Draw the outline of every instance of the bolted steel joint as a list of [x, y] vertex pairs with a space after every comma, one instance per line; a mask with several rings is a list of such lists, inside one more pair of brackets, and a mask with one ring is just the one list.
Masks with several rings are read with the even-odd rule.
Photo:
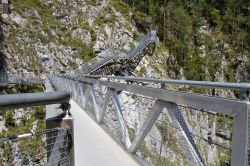
[[58, 107], [61, 109], [67, 114], [65, 115], [71, 115], [71, 113], [69, 111], [71, 107], [71, 105], [68, 100], [67, 102], [60, 103], [62, 104]]

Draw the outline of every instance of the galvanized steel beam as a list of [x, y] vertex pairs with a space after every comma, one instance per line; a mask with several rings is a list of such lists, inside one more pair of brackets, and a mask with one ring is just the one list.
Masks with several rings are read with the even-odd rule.
[[88, 102], [90, 98], [90, 90], [89, 86], [87, 86], [84, 92], [84, 94], [82, 100], [82, 108], [85, 109], [87, 108]]
[[199, 87], [214, 88], [223, 89], [242, 90], [250, 90], [250, 83], [232, 83], [220, 82], [202, 81], [183, 80], [179, 80], [161, 79], [150, 78], [134, 77], [129, 77], [113, 76], [95, 75], [80, 75], [80, 77], [95, 78], [105, 78], [122, 80], [129, 81], [148, 82], [157, 83], [161, 83], [179, 85], [185, 85]]
[[132, 143], [132, 144], [129, 150], [130, 153], [135, 153], [138, 149], [148, 133], [154, 124], [160, 114], [163, 110], [165, 106], [165, 102], [163, 101], [157, 100], [153, 107], [151, 109], [147, 116], [147, 117], [142, 126], [140, 130]]
[[96, 97], [94, 88], [93, 84], [90, 84], [89, 87], [93, 103], [94, 107], [94, 111], [97, 123], [99, 120], [100, 122], [100, 108], [97, 103], [97, 97]]
[[108, 102], [110, 101], [112, 93], [112, 90], [109, 88], [108, 88], [106, 93], [104, 99], [102, 107], [100, 114], [100, 119], [99, 117], [98, 123], [103, 123], [104, 116], [107, 108]]
[[119, 121], [122, 133], [124, 143], [127, 149], [129, 149], [131, 145], [131, 142], [129, 137], [128, 130], [124, 121], [120, 104], [117, 93], [115, 90], [112, 90], [112, 97], [115, 107], [116, 112], [118, 117], [118, 121]]
[[189, 129], [181, 112], [179, 109], [177, 104], [175, 103], [169, 102], [165, 102], [165, 105], [170, 118], [171, 118], [171, 122], [172, 124], [175, 128], [180, 130], [177, 134], [179, 138], [180, 142], [179, 142], [184, 153], [184, 154], [189, 161], [189, 165], [195, 166], [195, 165], [199, 166], [203, 166], [204, 164], [203, 158], [202, 157], [197, 147]]

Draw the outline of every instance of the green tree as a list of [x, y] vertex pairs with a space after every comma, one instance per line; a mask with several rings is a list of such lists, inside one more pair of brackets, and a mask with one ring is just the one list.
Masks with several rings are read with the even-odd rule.
[[201, 81], [206, 79], [205, 66], [205, 60], [200, 55], [200, 51], [197, 49], [195, 49], [192, 55], [192, 57], [189, 57], [185, 66], [184, 67], [184, 71], [185, 77], [189, 80], [199, 80]]

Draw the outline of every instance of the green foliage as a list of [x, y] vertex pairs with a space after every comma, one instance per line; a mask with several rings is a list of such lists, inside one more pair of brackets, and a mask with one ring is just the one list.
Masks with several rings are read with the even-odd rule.
[[111, 0], [110, 3], [112, 5], [116, 8], [115, 9], [119, 10], [123, 16], [128, 18], [129, 16], [128, 15], [130, 11], [128, 10], [130, 9], [129, 5], [119, 0], [120, 1], [115, 0]]
[[[39, 136], [28, 138], [21, 140], [19, 144], [18, 143], [18, 147], [20, 151], [20, 152], [28, 155], [34, 160], [39, 160], [44, 159], [45, 155], [44, 151], [46, 146], [45, 143], [46, 142], [42, 140], [44, 139], [43, 136], [45, 135], [40, 135], [42, 136]], [[21, 146], [23, 145], [30, 145], [28, 146]]]
[[232, 165], [230, 164], [231, 162], [231, 157], [229, 156], [231, 156], [228, 151], [227, 151], [221, 147], [217, 147], [218, 152], [218, 156], [219, 162], [221, 166], [228, 165]]
[[201, 57], [200, 56], [199, 50], [196, 49], [193, 54], [193, 56], [188, 58], [186, 63], [184, 67], [185, 73], [184, 73], [186, 78], [189, 80], [201, 80], [199, 81], [205, 80], [206, 76], [205, 71], [205, 60]]
[[[176, 137], [174, 129], [170, 126], [169, 126], [168, 122], [163, 122], [160, 124], [161, 123], [156, 123], [156, 126], [160, 132], [162, 136], [162, 141], [163, 143], [167, 143], [172, 150], [176, 152], [177, 155], [181, 155], [184, 156], [184, 154], [183, 155], [181, 148], [180, 150], [180, 146], [179, 146], [177, 141], [172, 141], [175, 140], [179, 140]], [[182, 157], [184, 158], [186, 157]]]
[[216, 129], [219, 130], [228, 130], [232, 132], [233, 123], [233, 119], [230, 117], [223, 116], [222, 114], [219, 114], [219, 116], [217, 116], [216, 121]]
[[[68, 45], [78, 50], [78, 54], [81, 59], [85, 61], [87, 61], [93, 58], [94, 56], [93, 47], [92, 42], [93, 44], [95, 39], [96, 41], [96, 38], [95, 33], [91, 31], [92, 33], [92, 39], [91, 44], [87, 44], [83, 43], [81, 39], [77, 38], [73, 38], [69, 37], [65, 40], [61, 40], [60, 39], [59, 44], [66, 45]], [[69, 62], [69, 64], [72, 68], [76, 68], [77, 67], [75, 63], [74, 65], [74, 62]]]
[[15, 121], [13, 117], [13, 111], [7, 111], [4, 116], [5, 120], [5, 125], [7, 128], [10, 127], [14, 127], [15, 125]]
[[2, 157], [6, 157], [10, 155], [11, 153], [9, 149], [4, 149], [3, 152]]
[[[13, 0], [10, 2], [14, 5], [12, 6], [19, 6], [19, 8], [25, 8], [34, 9], [41, 8], [42, 6], [41, 1], [39, 0], [22, 0], [22, 2], [18, 0]], [[18, 10], [18, 8], [16, 8], [14, 9]]]
[[91, 45], [83, 45], [79, 52], [80, 58], [84, 60], [84, 61], [88, 61], [94, 57], [95, 56], [93, 52], [93, 46]]
[[78, 67], [77, 63], [73, 61], [69, 61], [68, 63], [72, 69], [76, 69]]
[[[133, 18], [139, 30], [146, 33], [146, 29], [150, 27], [157, 28], [159, 38], [169, 50], [170, 54], [175, 56], [175, 59], [180, 67], [185, 67], [184, 74], [191, 79], [195, 79], [202, 80], [206, 79], [215, 80], [215, 72], [225, 73], [225, 78], [229, 81], [235, 81], [235, 75], [236, 71], [230, 63], [229, 66], [224, 72], [220, 70], [222, 58], [226, 56], [231, 62], [234, 56], [240, 57], [249, 56], [250, 44], [250, 13], [248, 8], [249, 4], [248, 0], [238, 1], [234, 0], [226, 1], [207, 1], [203, 0], [199, 1], [190, 1], [178, 0], [174, 1], [158, 0], [137, 1], [133, 0], [122, 0], [132, 7], [133, 13]], [[197, 49], [205, 49], [206, 59], [201, 59], [201, 52], [197, 52]], [[201, 60], [205, 62], [201, 65], [205, 68], [201, 70], [200, 64]], [[201, 31], [204, 27], [206, 28], [205, 32]], [[197, 71], [195, 75], [195, 70]]]
[[18, 89], [19, 92], [22, 93], [29, 93], [42, 92], [43, 91], [43, 87], [40, 85], [20, 85]]
[[135, 131], [133, 130], [135, 129], [129, 128], [128, 129], [128, 133], [130, 137], [130, 140], [133, 141], [135, 139], [136, 135]]
[[86, 0], [86, 2], [88, 5], [92, 5], [92, 6], [96, 5], [97, 1], [98, 0]]
[[0, 87], [0, 94], [9, 94], [24, 93], [29, 93], [40, 92], [44, 91], [42, 85], [12, 85], [8, 86]]
[[153, 165], [162, 166], [168, 165], [169, 166], [173, 166], [174, 164], [174, 163], [170, 161], [170, 160], [165, 157], [160, 157], [160, 162], [159, 159], [158, 154], [157, 154], [153, 151], [148, 149], [146, 146], [146, 145], [145, 141], [143, 141], [140, 147], [140, 153], [141, 151], [142, 159], [144, 159], [149, 158]]
[[43, 107], [39, 106], [40, 107], [35, 107], [34, 110], [34, 115], [35, 119], [40, 120], [44, 120], [45, 118], [45, 111]]

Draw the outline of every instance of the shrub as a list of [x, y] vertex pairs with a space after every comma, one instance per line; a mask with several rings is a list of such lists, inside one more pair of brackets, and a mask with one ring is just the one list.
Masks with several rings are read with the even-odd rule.
[[35, 111], [34, 114], [35, 119], [40, 120], [44, 120], [45, 116], [45, 112], [43, 108], [44, 107], [35, 107], [34, 110]]
[[10, 127], [14, 127], [15, 125], [15, 121], [13, 117], [13, 113], [9, 111], [7, 113], [6, 111], [5, 118], [5, 125], [7, 128]]

